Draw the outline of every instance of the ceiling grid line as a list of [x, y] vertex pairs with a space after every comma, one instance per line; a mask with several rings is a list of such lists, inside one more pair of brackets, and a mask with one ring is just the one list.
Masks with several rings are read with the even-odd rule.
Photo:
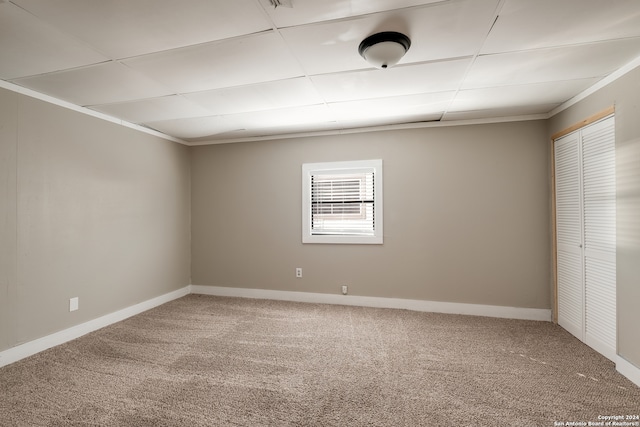
[[[295, 57], [295, 55], [291, 47], [287, 41], [283, 36], [279, 28], [272, 18], [268, 13], [263, 3], [259, 0], [255, 0], [258, 4], [263, 12], [266, 19], [268, 19], [271, 24], [273, 29], [278, 35], [291, 54]], [[322, 105], [328, 108], [328, 103], [326, 99], [321, 96], [320, 93], [315, 86], [311, 77], [307, 71], [302, 63], [296, 59], [303, 73], [302, 77], [309, 82], [310, 85], [317, 91], [319, 96], [322, 101]], [[274, 12], [278, 8], [274, 7]]]
[[477, 50], [474, 54], [467, 69], [458, 86], [456, 90], [455, 94], [452, 98], [451, 101], [443, 113], [440, 120], [445, 118], [455, 99], [462, 89], [463, 84], [475, 63], [477, 58], [479, 57], [483, 47], [489, 35], [495, 26], [500, 17], [500, 12], [506, 0], [500, 0], [496, 7], [494, 14], [494, 17], [490, 26]]

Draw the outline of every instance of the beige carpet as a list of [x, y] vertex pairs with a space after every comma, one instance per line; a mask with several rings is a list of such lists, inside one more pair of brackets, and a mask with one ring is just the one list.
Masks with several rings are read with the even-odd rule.
[[569, 421], [597, 421], [599, 415], [640, 414], [640, 389], [616, 372], [613, 364], [552, 323], [364, 308], [190, 295], [37, 355], [0, 369], [0, 425], [7, 426], [550, 426]]

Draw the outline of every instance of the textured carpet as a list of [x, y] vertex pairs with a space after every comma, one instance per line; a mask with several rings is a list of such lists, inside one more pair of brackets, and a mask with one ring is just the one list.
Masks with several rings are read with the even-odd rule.
[[0, 369], [0, 426], [432, 426], [555, 426], [557, 422], [598, 422], [598, 417], [640, 413], [640, 389], [616, 372], [613, 364], [552, 323], [354, 307], [190, 295]]

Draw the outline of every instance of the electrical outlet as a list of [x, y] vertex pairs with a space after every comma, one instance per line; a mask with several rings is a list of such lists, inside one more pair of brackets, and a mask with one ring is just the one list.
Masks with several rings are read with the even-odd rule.
[[74, 297], [69, 300], [69, 310], [70, 312], [75, 311], [79, 309], [79, 299], [78, 297]]
[[296, 278], [302, 278], [302, 268], [296, 268]]
[[347, 295], [348, 291], [348, 286], [346, 285], [342, 285], [342, 293], [343, 295]]

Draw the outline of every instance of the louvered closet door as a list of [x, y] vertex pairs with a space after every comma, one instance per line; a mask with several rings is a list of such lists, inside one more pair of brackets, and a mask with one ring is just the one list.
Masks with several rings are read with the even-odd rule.
[[610, 118], [585, 128], [582, 133], [583, 187], [585, 291], [585, 343], [589, 345], [610, 359], [615, 359], [616, 353], [616, 196], [614, 119]]
[[616, 359], [616, 202], [614, 117], [609, 117], [555, 141], [556, 225], [558, 324], [611, 360]]
[[556, 214], [557, 284], [558, 324], [580, 339], [584, 340], [583, 332], [584, 310], [584, 290], [582, 238], [582, 217], [580, 144], [578, 133], [568, 135], [555, 141], [555, 152]]

